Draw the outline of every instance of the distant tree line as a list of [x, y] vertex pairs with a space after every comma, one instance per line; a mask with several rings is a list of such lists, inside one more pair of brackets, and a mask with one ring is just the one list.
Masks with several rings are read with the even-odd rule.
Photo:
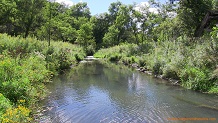
[[[172, 38], [176, 38], [182, 35], [193, 36], [195, 30], [199, 25], [207, 11], [217, 8], [217, 0], [182, 0], [174, 4], [168, 3], [164, 4], [151, 0], [147, 4], [141, 5], [136, 4], [126, 5], [118, 1], [111, 4], [108, 9], [108, 12], [92, 16], [87, 3], [80, 2], [72, 6], [69, 6], [55, 2], [51, 2], [46, 0], [0, 0], [0, 33], [6, 33], [13, 36], [19, 36], [26, 37], [30, 36], [42, 40], [48, 40], [49, 31], [52, 40], [61, 40], [65, 42], [75, 43], [83, 46], [87, 54], [92, 54], [97, 49], [104, 47], [109, 47], [123, 43], [129, 43], [142, 44], [151, 41], [161, 41], [168, 40]], [[210, 25], [214, 26], [215, 22]]]

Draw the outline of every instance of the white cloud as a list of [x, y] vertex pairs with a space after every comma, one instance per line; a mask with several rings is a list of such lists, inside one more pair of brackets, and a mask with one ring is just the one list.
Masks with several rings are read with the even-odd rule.
[[54, 2], [63, 3], [70, 6], [74, 5], [74, 3], [70, 0], [55, 0], [56, 1]]
[[175, 18], [177, 15], [177, 13], [175, 12], [168, 12], [167, 15], [169, 18]]
[[143, 8], [148, 8], [149, 7], [149, 3], [147, 2], [141, 2], [141, 3], [136, 5], [134, 9], [140, 12], [144, 11], [143, 10]]
[[140, 6], [144, 6], [149, 7], [150, 6], [149, 2], [142, 2], [138, 5]]
[[144, 11], [148, 10], [150, 12], [154, 12], [152, 13], [158, 14], [159, 12], [158, 13], [158, 8], [154, 8], [150, 7], [150, 6], [149, 2], [141, 2], [141, 3], [136, 5], [135, 10], [140, 11], [138, 12], [144, 13]]

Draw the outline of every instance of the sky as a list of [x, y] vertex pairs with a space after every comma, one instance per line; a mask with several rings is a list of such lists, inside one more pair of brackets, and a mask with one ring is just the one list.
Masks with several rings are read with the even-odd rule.
[[[116, 2], [118, 1], [116, 0], [104, 0], [106, 1], [102, 0], [54, 0], [57, 2], [61, 3], [63, 2], [68, 5], [72, 5], [77, 3], [80, 2], [87, 2], [88, 6], [90, 9], [92, 15], [100, 14], [101, 13], [108, 12], [108, 9], [111, 3]], [[143, 2], [147, 2], [149, 0], [118, 0], [124, 4], [132, 4], [134, 3], [139, 4]], [[158, 0], [162, 3], [164, 3], [169, 0]]]

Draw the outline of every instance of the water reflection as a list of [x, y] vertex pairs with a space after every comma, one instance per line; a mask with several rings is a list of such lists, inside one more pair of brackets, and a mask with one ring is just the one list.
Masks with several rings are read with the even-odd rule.
[[188, 90], [186, 90], [176, 86], [170, 86], [164, 81], [155, 79], [127, 68], [123, 66], [111, 64], [102, 64], [98, 62], [94, 63], [88, 62], [80, 65], [66, 74], [54, 79], [54, 82], [48, 85], [49, 90], [53, 93], [41, 104], [49, 108], [43, 115], [41, 122], [50, 122], [54, 123], [65, 122], [87, 123], [110, 122], [153, 122], [169, 122], [166, 118], [182, 117], [180, 118], [188, 117], [192, 117], [194, 118], [199, 117], [218, 118], [218, 102], [218, 97], [212, 95], [202, 94]]

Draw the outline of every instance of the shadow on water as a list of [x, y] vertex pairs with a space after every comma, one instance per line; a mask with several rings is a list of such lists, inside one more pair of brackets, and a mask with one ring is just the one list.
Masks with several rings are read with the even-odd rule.
[[[168, 118], [183, 117], [190, 118], [218, 118], [218, 97], [214, 95], [203, 94], [181, 88], [177, 86], [171, 86], [166, 81], [157, 79], [138, 72], [121, 65], [112, 64], [95, 61], [96, 62], [89, 62], [81, 63], [78, 67], [74, 68], [69, 72], [54, 79], [54, 82], [48, 85], [48, 88], [52, 93], [40, 104], [47, 109], [42, 116], [40, 122], [49, 122], [56, 123], [63, 122], [96, 123], [100, 122], [104, 123], [111, 122], [141, 122], [145, 123], [150, 122], [171, 122], [166, 119]], [[180, 121], [172, 121], [176, 123]]]

